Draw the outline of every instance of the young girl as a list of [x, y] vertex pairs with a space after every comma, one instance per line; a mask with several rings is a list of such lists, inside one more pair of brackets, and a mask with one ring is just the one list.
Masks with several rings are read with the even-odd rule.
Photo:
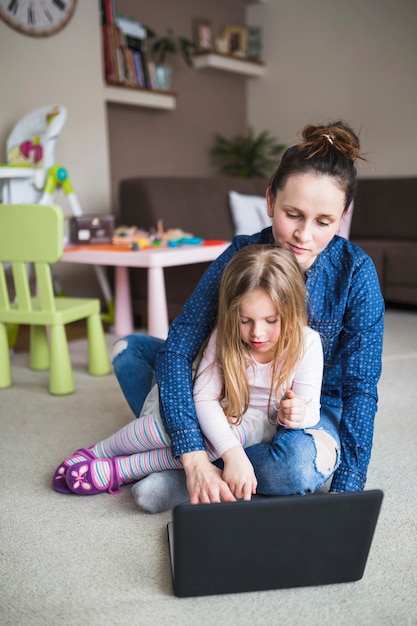
[[[228, 471], [227, 462], [222, 472], [209, 461], [198, 422], [191, 384], [191, 367], [202, 343], [210, 333], [217, 316], [220, 278], [226, 266], [240, 249], [257, 244], [277, 243], [295, 254], [305, 280], [308, 297], [308, 325], [319, 332], [323, 341], [324, 365], [320, 421], [314, 429], [280, 429], [269, 445], [262, 443], [247, 448], [246, 453], [255, 469], [259, 493], [267, 495], [305, 494], [325, 485], [332, 475], [331, 491], [358, 491], [364, 488], [371, 455], [374, 423], [378, 397], [377, 386], [381, 372], [384, 305], [374, 264], [362, 250], [337, 234], [355, 196], [357, 177], [355, 161], [361, 159], [359, 139], [353, 130], [342, 121], [322, 125], [309, 125], [304, 128], [300, 142], [287, 149], [270, 181], [266, 194], [268, 211], [273, 226], [253, 235], [235, 237], [230, 246], [207, 270], [180, 314], [171, 324], [167, 340], [132, 334], [115, 343], [113, 366], [121, 388], [134, 414], [138, 415], [154, 372], [160, 390], [161, 416], [170, 439], [174, 456], [182, 461], [191, 503], [235, 500], [227, 479]], [[175, 505], [174, 492], [179, 489], [178, 503], [183, 501], [184, 472], [156, 473], [137, 484], [139, 489], [148, 494], [142, 501], [143, 508], [150, 494], [160, 494], [158, 507], [151, 510], [164, 510], [162, 494], [167, 492], [168, 480], [170, 500], [165, 509]]]
[[[249, 500], [256, 491], [257, 482], [254, 470], [244, 451], [244, 447], [272, 439], [278, 429], [304, 429], [314, 426], [319, 420], [323, 360], [320, 336], [306, 325], [305, 286], [297, 263], [292, 252], [273, 246], [250, 246], [237, 253], [225, 269], [221, 283], [218, 321], [200, 360], [194, 385], [194, 396], [199, 422], [206, 439], [206, 446], [211, 460], [222, 459], [227, 465], [228, 482], [235, 497]], [[173, 457], [169, 439], [160, 420], [158, 390], [154, 387], [143, 407], [143, 415], [120, 430], [116, 434], [88, 449], [81, 449], [62, 462], [54, 474], [53, 487], [62, 493], [95, 494], [105, 491], [116, 494], [122, 484], [136, 481], [153, 472], [182, 468], [181, 462]]]

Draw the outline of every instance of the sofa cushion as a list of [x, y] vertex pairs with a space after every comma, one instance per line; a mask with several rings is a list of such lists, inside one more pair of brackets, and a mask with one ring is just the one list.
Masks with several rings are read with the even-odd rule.
[[387, 287], [394, 284], [401, 286], [412, 286], [415, 288], [417, 284], [417, 242], [397, 242], [397, 246], [391, 241], [391, 245], [387, 246], [385, 254], [386, 258], [386, 277]]
[[384, 280], [385, 282], [384, 267], [384, 252], [387, 242], [383, 240], [381, 241], [377, 241], [369, 239], [356, 239], [356, 238], [352, 241], [361, 248], [370, 256], [374, 263], [378, 276], [382, 292], [384, 292], [385, 287]]
[[350, 239], [397, 240], [403, 241], [410, 240], [417, 241], [417, 177], [411, 178], [381, 178], [359, 179], [355, 199], [355, 206], [352, 221]]
[[385, 239], [376, 240], [364, 239], [355, 239], [354, 242], [366, 252], [372, 259], [375, 265], [378, 275], [382, 292], [386, 302], [409, 304], [413, 305], [417, 304], [417, 296], [416, 292], [417, 284], [417, 242]]
[[235, 235], [250, 235], [258, 232], [271, 225], [272, 221], [267, 212], [267, 207], [266, 196], [251, 195], [241, 194], [233, 190], [229, 192], [229, 200], [230, 208], [235, 229]]

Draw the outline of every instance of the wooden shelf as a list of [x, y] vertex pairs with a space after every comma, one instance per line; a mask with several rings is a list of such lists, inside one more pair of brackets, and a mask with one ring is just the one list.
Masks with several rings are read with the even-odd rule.
[[107, 84], [104, 88], [104, 98], [106, 102], [130, 105], [141, 107], [153, 108], [165, 110], [174, 110], [176, 107], [176, 93], [145, 89], [137, 89], [129, 87]]
[[193, 64], [196, 69], [205, 69], [220, 70], [237, 73], [251, 77], [260, 77], [264, 76], [266, 72], [266, 68], [264, 64], [260, 62], [254, 61], [244, 58], [240, 58], [232, 55], [222, 54], [215, 52], [209, 52], [196, 55], [193, 58]]

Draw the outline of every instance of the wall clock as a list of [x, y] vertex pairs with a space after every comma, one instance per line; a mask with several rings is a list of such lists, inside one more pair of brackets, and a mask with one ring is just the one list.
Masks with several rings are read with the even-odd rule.
[[77, 0], [0, 0], [0, 18], [9, 26], [19, 32], [32, 37], [48, 37], [60, 31], [67, 25], [73, 14], [76, 8]]

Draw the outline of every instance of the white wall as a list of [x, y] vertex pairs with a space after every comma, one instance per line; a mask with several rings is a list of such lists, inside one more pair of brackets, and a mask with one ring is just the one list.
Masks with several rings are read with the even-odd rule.
[[264, 3], [247, 8], [248, 23], [262, 26], [264, 38], [264, 55], [267, 65], [266, 79], [248, 81], [248, 117], [258, 131], [268, 129], [287, 145], [297, 142], [297, 134], [306, 123], [340, 119], [344, 119], [361, 132], [362, 148], [371, 163], [359, 166], [360, 176], [416, 176], [417, 170], [417, 0], [303, 0], [268, 0]]

